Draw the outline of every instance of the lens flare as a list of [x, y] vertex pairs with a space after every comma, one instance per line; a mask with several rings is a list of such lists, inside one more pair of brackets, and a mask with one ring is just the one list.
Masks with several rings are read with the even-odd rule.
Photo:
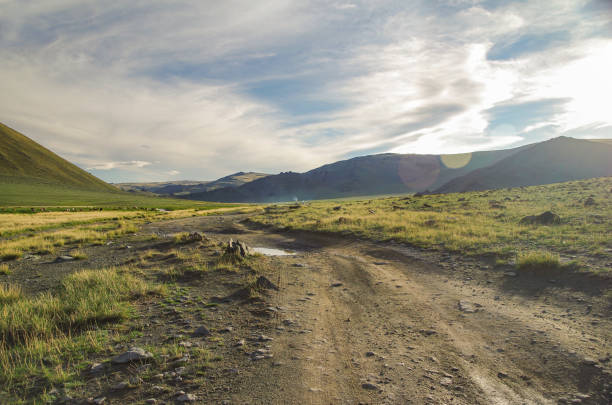
[[462, 154], [457, 154], [441, 155], [440, 158], [441, 162], [448, 168], [452, 169], [456, 169], [461, 168], [465, 166], [470, 162], [472, 157], [472, 153], [464, 153]]

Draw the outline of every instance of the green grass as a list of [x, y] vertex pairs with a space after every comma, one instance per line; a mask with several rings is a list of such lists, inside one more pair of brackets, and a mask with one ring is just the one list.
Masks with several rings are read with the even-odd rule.
[[550, 252], [538, 251], [521, 254], [518, 257], [516, 265], [517, 269], [522, 271], [537, 272], [552, 270], [557, 270], [561, 268], [561, 263], [558, 255]]
[[[417, 197], [410, 195], [382, 198], [316, 201], [296, 207], [284, 204], [267, 207], [264, 212], [251, 218], [255, 222], [283, 229], [296, 229], [355, 236], [377, 241], [395, 241], [429, 249], [453, 251], [469, 255], [492, 255], [502, 258], [514, 257], [518, 251], [544, 250], [559, 253], [601, 254], [612, 249], [612, 242], [609, 231], [612, 227], [612, 201], [610, 197], [612, 177], [585, 180], [540, 186], [479, 192], [431, 195]], [[520, 219], [528, 215], [536, 215], [549, 210], [561, 216], [561, 224], [550, 226], [519, 224]], [[592, 195], [597, 205], [586, 207], [583, 200]]]
[[0, 288], [0, 386], [14, 398], [27, 397], [31, 399], [44, 394], [44, 389], [55, 383], [74, 380], [79, 370], [79, 366], [84, 354], [102, 350], [108, 340], [108, 332], [96, 328], [105, 324], [119, 322], [130, 317], [133, 311], [130, 301], [149, 294], [165, 295], [165, 289], [161, 286], [152, 285], [135, 276], [126, 268], [111, 268], [99, 270], [84, 270], [66, 277], [57, 292], [48, 292], [33, 296], [25, 296], [18, 287], [11, 285]]
[[11, 274], [11, 270], [9, 268], [8, 264], [0, 264], [0, 275], [7, 275]]
[[29, 209], [29, 207], [45, 207], [49, 209], [57, 209], [63, 207], [77, 207], [81, 209], [94, 207], [99, 208], [122, 209], [145, 208], [152, 209], [157, 208], [170, 210], [194, 208], [205, 209], [210, 209], [237, 206], [232, 204], [214, 203], [169, 198], [155, 197], [133, 193], [123, 192], [119, 190], [101, 191], [94, 191], [46, 183], [42, 180], [32, 179], [9, 179], [0, 175], [0, 207], [10, 207], [10, 210], [25, 211], [21, 208]]

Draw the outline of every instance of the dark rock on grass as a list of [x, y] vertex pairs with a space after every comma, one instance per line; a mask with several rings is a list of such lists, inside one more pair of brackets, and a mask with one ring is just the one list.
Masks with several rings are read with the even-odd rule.
[[591, 197], [589, 197], [585, 200], [584, 205], [585, 206], [592, 206], [596, 205], [596, 204], [595, 200]]
[[363, 389], [370, 390], [377, 390], [379, 389], [377, 385], [370, 383], [363, 383], [362, 386]]
[[196, 337], [205, 337], [210, 335], [211, 333], [209, 329], [205, 326], [200, 326], [193, 332], [193, 336]]
[[112, 358], [111, 361], [112, 364], [124, 364], [137, 361], [144, 361], [149, 359], [153, 357], [152, 354], [139, 347], [132, 347], [127, 351], [123, 353]]
[[544, 212], [544, 213], [537, 215], [523, 217], [519, 222], [519, 224], [528, 225], [553, 225], [560, 224], [561, 220], [559, 216], [549, 211]]
[[54, 262], [57, 263], [71, 261], [77, 260], [73, 257], [68, 255], [64, 255], [56, 258]]
[[279, 287], [277, 286], [264, 276], [260, 276], [256, 281], [256, 287], [259, 289], [272, 290], [279, 291]]
[[202, 233], [198, 232], [191, 232], [187, 237], [187, 241], [191, 242], [195, 242], [202, 241], [207, 238]]
[[341, 282], [335, 282], [331, 284], [331, 287], [339, 287], [343, 285], [343, 283]]

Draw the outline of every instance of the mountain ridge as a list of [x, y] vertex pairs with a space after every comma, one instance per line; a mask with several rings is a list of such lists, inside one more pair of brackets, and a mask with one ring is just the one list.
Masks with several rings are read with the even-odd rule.
[[[303, 173], [285, 172], [259, 179], [241, 186], [191, 194], [189, 198], [208, 201], [229, 202], [255, 202], [263, 203], [298, 200], [306, 200], [420, 192], [434, 192], [438, 193], [545, 184], [591, 177], [612, 176], [612, 172], [607, 162], [610, 142], [559, 137], [550, 140], [509, 149], [445, 155], [394, 154], [390, 153], [362, 156], [327, 164]], [[500, 169], [495, 173], [501, 179], [497, 182], [491, 175], [491, 167]], [[477, 185], [476, 175], [486, 177], [482, 186]], [[563, 171], [564, 160], [571, 162], [571, 167]], [[528, 154], [533, 147], [542, 158]], [[463, 186], [459, 186], [458, 178], [467, 179]], [[508, 166], [505, 170], [499, 165], [501, 161]], [[557, 145], [557, 149], [549, 151], [551, 145]], [[513, 165], [509, 163], [515, 160], [520, 163]], [[563, 160], [554, 158], [563, 155]], [[576, 150], [582, 151], [577, 157]], [[590, 154], [597, 158], [591, 159]]]

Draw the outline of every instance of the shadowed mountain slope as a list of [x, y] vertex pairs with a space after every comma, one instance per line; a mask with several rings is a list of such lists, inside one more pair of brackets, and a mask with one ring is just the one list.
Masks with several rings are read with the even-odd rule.
[[485, 167], [517, 152], [520, 148], [506, 150], [482, 152], [467, 154], [445, 155], [383, 154], [358, 157], [325, 165], [304, 173], [287, 172], [265, 177], [234, 188], [223, 188], [207, 192], [190, 194], [188, 198], [208, 201], [231, 202], [269, 202], [331, 198], [415, 192], [438, 187], [450, 180], [478, 168]]
[[565, 137], [560, 137], [530, 145], [522, 150], [488, 167], [475, 170], [452, 180], [435, 190], [438, 193], [459, 192], [546, 184], [597, 177], [612, 176], [612, 144], [607, 142], [576, 139]]

